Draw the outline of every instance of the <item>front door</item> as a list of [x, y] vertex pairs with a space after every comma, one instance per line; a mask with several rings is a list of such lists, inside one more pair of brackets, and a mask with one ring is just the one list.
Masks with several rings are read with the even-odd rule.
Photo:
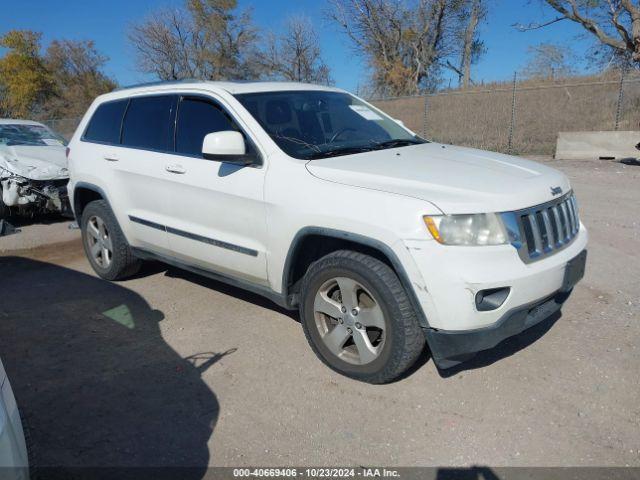
[[[211, 98], [202, 96], [183, 96], [179, 101], [176, 120], [175, 143], [175, 157], [167, 167], [173, 176], [170, 203], [172, 223], [167, 226], [169, 244], [174, 256], [187, 263], [258, 284], [267, 285], [266, 262], [266, 218], [263, 200], [263, 188], [266, 169], [262, 166], [238, 166], [203, 158], [201, 153], [204, 135], [217, 131], [240, 130], [237, 124], [225, 110]], [[256, 152], [251, 142], [247, 140], [247, 148]]]

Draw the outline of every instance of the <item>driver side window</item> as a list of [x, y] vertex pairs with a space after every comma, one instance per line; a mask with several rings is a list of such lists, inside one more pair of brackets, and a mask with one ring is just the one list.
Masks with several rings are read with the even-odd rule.
[[180, 102], [177, 113], [176, 123], [175, 146], [176, 153], [193, 156], [202, 156], [202, 151], [203, 139], [207, 134], [222, 131], [239, 130], [223, 110], [212, 102], [202, 98], [192, 97], [184, 97]]

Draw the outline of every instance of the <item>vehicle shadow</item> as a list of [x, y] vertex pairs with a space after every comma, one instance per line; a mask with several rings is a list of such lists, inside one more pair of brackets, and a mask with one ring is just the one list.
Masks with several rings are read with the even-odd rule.
[[442, 378], [446, 378], [451, 377], [465, 370], [472, 370], [486, 367], [496, 362], [512, 355], [526, 348], [544, 336], [563, 315], [560, 310], [539, 323], [515, 336], [507, 338], [493, 348], [479, 352], [476, 355], [462, 363], [446, 370], [438, 370], [439, 374]]
[[165, 265], [165, 275], [171, 278], [180, 278], [190, 282], [204, 287], [247, 302], [265, 308], [269, 309], [287, 316], [299, 323], [300, 321], [297, 310], [289, 310], [281, 307], [267, 298], [255, 293], [210, 278], [177, 268]]
[[[152, 309], [142, 297], [127, 288], [52, 264], [20, 257], [0, 257], [0, 354], [31, 437], [32, 461], [45, 478], [81, 477], [85, 467], [190, 467], [175, 473], [181, 478], [200, 479], [205, 475], [209, 459], [208, 445], [219, 415], [219, 404], [215, 395], [201, 378], [201, 374], [225, 356], [236, 351], [199, 353], [183, 360], [163, 339], [159, 326], [164, 317], [162, 312]], [[56, 467], [54, 476], [48, 467]]]
[[[492, 349], [479, 352], [457, 366], [445, 370], [438, 369], [439, 375], [443, 378], [448, 378], [466, 370], [472, 370], [486, 367], [516, 353], [534, 343], [547, 333], [561, 316], [561, 312], [557, 312], [548, 318], [519, 334], [505, 340]], [[146, 262], [138, 276], [143, 276], [163, 272], [167, 276], [173, 278], [179, 278], [230, 296], [285, 315], [299, 323], [299, 315], [297, 310], [288, 310], [259, 295], [237, 287], [158, 262]], [[410, 377], [426, 365], [432, 357], [427, 344], [414, 364], [395, 380], [394, 383], [401, 381]]]
[[495, 471], [488, 467], [480, 466], [474, 466], [467, 468], [438, 468], [435, 480], [499, 480], [499, 478]]
[[14, 227], [19, 228], [39, 224], [48, 225], [73, 221], [68, 216], [64, 216], [60, 214], [50, 213], [52, 214], [40, 214], [32, 216], [21, 216], [15, 215], [9, 216], [6, 220], [10, 222]]
[[640, 166], [640, 158], [628, 157], [630, 158], [624, 158], [619, 160], [620, 163], [631, 166]]

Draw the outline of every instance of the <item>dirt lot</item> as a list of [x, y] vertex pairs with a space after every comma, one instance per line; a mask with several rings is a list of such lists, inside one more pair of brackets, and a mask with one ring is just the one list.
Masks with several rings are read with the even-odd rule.
[[[22, 235], [0, 239], [0, 351], [21, 408], [30, 428], [36, 462], [41, 465], [397, 465], [640, 466], [640, 295], [640, 168], [608, 162], [549, 162], [570, 175], [591, 237], [587, 274], [560, 315], [482, 355], [464, 368], [441, 376], [426, 355], [418, 369], [399, 383], [373, 387], [333, 374], [312, 355], [296, 318], [257, 296], [157, 264], [151, 264], [134, 280], [108, 284], [94, 276], [84, 258], [77, 231], [67, 231], [67, 221], [42, 227], [25, 227]], [[40, 238], [68, 239], [29, 250], [7, 249], [42, 243]]]

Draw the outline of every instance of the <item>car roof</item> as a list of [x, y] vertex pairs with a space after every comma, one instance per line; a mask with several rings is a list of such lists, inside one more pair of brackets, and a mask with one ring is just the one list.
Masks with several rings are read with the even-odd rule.
[[0, 125], [7, 124], [13, 124], [30, 125], [34, 125], [45, 126], [41, 123], [36, 121], [20, 119], [16, 119], [0, 118]]
[[342, 92], [343, 90], [333, 87], [297, 82], [248, 81], [212, 81], [190, 80], [155, 82], [129, 86], [120, 88], [99, 97], [102, 100], [107, 100], [121, 98], [125, 98], [129, 96], [144, 93], [163, 92], [165, 91], [170, 92], [181, 88], [190, 89], [194, 88], [216, 92], [224, 91], [233, 95], [237, 94], [267, 92], [312, 90]]

